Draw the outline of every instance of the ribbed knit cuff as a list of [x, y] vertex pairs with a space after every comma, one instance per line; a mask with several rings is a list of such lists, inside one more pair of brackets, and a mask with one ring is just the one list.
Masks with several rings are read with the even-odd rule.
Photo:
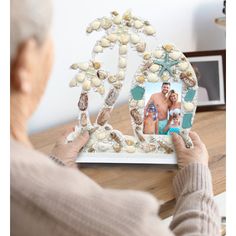
[[208, 167], [202, 164], [198, 163], [191, 163], [178, 172], [173, 181], [173, 185], [176, 198], [177, 198], [181, 195], [201, 190], [203, 190], [207, 193], [211, 195], [213, 195], [212, 185], [212, 181], [210, 171]]

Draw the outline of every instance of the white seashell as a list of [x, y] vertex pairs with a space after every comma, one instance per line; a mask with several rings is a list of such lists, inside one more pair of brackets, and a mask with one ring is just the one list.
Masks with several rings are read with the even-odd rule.
[[190, 102], [184, 102], [184, 109], [189, 112], [192, 112], [194, 109], [194, 104]]
[[163, 50], [155, 50], [157, 51], [153, 51], [155, 52], [153, 53], [156, 58], [161, 58], [162, 57], [164, 53]]
[[179, 69], [183, 71], [187, 69], [188, 67], [188, 63], [184, 61], [182, 63], [181, 61], [178, 65], [178, 67], [181, 68]]
[[110, 147], [110, 145], [108, 144], [103, 143], [99, 143], [97, 146], [97, 147], [99, 151], [103, 151], [103, 152], [108, 150]]
[[89, 80], [85, 80], [82, 85], [82, 89], [85, 91], [89, 91], [91, 88], [91, 82]]
[[82, 82], [84, 81], [85, 77], [85, 73], [78, 73], [80, 74], [76, 75], [76, 81], [81, 83]]
[[113, 21], [115, 24], [120, 24], [122, 20], [122, 16], [118, 14], [119, 15], [114, 16]]
[[89, 68], [89, 63], [85, 62], [86, 63], [79, 63], [78, 66], [79, 69], [85, 71]]
[[111, 75], [108, 77], [108, 81], [111, 83], [113, 83], [117, 81], [117, 80], [116, 76]]
[[93, 77], [91, 81], [93, 86], [98, 87], [101, 85], [101, 80], [98, 78], [97, 77]]
[[101, 26], [101, 22], [97, 20], [93, 21], [91, 24], [91, 28], [92, 26], [93, 30], [98, 30], [100, 27]]
[[119, 61], [119, 67], [121, 68], [125, 68], [127, 64], [127, 62], [125, 58], [120, 58]]
[[136, 34], [131, 34], [130, 39], [130, 41], [134, 44], [138, 44], [136, 43], [140, 42], [140, 37]]
[[134, 27], [137, 29], [139, 29], [143, 27], [143, 22], [142, 22], [139, 20], [135, 20], [134, 23]]
[[102, 95], [104, 95], [105, 91], [105, 90], [104, 86], [101, 86], [97, 88], [97, 92]]
[[138, 52], [143, 53], [145, 51], [146, 47], [146, 43], [144, 42], [139, 42], [136, 46], [137, 53]]
[[112, 21], [109, 19], [105, 17], [105, 19], [104, 17], [101, 21], [101, 27], [106, 30], [107, 29], [109, 29], [112, 25]]
[[99, 140], [101, 140], [105, 139], [106, 135], [106, 133], [102, 131], [101, 132], [97, 132], [96, 134], [96, 138]]
[[137, 101], [133, 99], [131, 99], [129, 104], [130, 104], [131, 107], [137, 107]]
[[93, 50], [95, 53], [99, 53], [103, 52], [103, 47], [99, 45], [96, 45]]
[[77, 84], [75, 79], [72, 79], [69, 84], [69, 87], [75, 87]]
[[137, 149], [133, 146], [126, 146], [125, 151], [126, 149], [126, 152], [130, 153], [134, 153], [136, 150]]
[[175, 51], [170, 53], [169, 54], [170, 58], [174, 60], [176, 60], [180, 58], [181, 54], [181, 52]]
[[156, 33], [156, 31], [152, 26], [148, 25], [149, 26], [145, 26], [144, 29], [144, 33], [148, 35], [152, 35]]
[[149, 69], [151, 72], [157, 72], [159, 70], [160, 66], [156, 64], [154, 64], [150, 66]]
[[71, 65], [70, 68], [74, 70], [78, 69], [78, 63], [75, 63]]
[[120, 46], [119, 50], [119, 54], [122, 55], [126, 54], [127, 52], [127, 46], [125, 45], [121, 45], [123, 46]]
[[157, 82], [158, 80], [158, 78], [156, 74], [154, 73], [149, 73], [147, 77], [147, 80], [150, 82]]
[[125, 71], [121, 70], [119, 71], [117, 76], [119, 80], [123, 80], [125, 77]]
[[104, 38], [102, 38], [100, 43], [102, 47], [109, 47], [110, 45], [110, 41], [108, 39]]
[[118, 37], [115, 33], [112, 33], [108, 35], [107, 38], [109, 41], [113, 43], [117, 41]]
[[137, 105], [138, 105], [139, 108], [143, 108], [145, 104], [143, 99], [141, 100], [139, 100]]
[[127, 34], [121, 34], [119, 38], [119, 42], [122, 44], [127, 44], [129, 41], [130, 40], [130, 36]]

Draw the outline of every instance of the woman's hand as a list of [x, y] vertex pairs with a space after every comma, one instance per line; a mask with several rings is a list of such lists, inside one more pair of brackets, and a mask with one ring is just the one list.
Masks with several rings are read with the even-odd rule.
[[69, 130], [64, 133], [60, 139], [58, 139], [50, 155], [58, 159], [63, 162], [66, 166], [76, 168], [78, 168], [77, 164], [75, 163], [76, 157], [77, 157], [79, 152], [89, 139], [89, 134], [87, 131], [82, 134], [78, 135], [76, 139], [71, 142], [67, 143], [66, 142], [66, 138], [72, 131], [73, 130]]
[[190, 132], [189, 135], [192, 140], [194, 147], [192, 148], [186, 148], [185, 144], [181, 136], [175, 133], [172, 134], [172, 138], [175, 148], [176, 151], [178, 164], [179, 168], [182, 168], [186, 166], [191, 163], [200, 163], [205, 165], [208, 166], [208, 161], [209, 157], [208, 152], [205, 145], [201, 140], [197, 133], [193, 132]]

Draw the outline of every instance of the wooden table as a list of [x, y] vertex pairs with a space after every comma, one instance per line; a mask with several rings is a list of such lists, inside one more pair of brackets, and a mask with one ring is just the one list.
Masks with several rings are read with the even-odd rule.
[[[107, 165], [103, 164], [85, 164], [81, 166], [81, 171], [93, 179], [102, 186], [104, 187], [120, 189], [135, 189], [149, 192], [165, 202], [160, 209], [160, 217], [165, 218], [171, 215], [174, 207], [175, 201], [172, 186], [172, 181], [176, 171], [176, 166], [158, 165], [125, 165], [111, 164]], [[199, 134], [208, 149], [210, 157], [210, 167], [213, 179], [213, 184], [214, 194], [216, 195], [225, 191], [226, 180], [225, 173], [225, 162], [226, 158], [225, 151], [225, 111], [213, 111], [209, 112], [201, 112], [196, 114], [193, 127], [193, 130]], [[47, 131], [32, 135], [30, 138], [35, 148], [46, 154], [49, 153], [58, 137], [68, 128], [75, 125], [76, 121], [70, 123], [46, 130]], [[125, 134], [132, 134], [132, 129], [127, 105], [123, 105], [113, 110], [111, 119], [109, 122], [115, 128], [121, 131]], [[95, 117], [91, 119], [94, 121]]]

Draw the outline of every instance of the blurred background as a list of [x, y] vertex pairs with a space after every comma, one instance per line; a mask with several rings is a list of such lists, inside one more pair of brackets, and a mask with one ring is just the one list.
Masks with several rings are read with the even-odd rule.
[[[223, 0], [197, 0], [193, 1], [185, 0], [173, 1], [169, 0], [161, 1], [153, 0], [137, 1], [133, 0], [125, 1], [107, 1], [103, 0], [97, 1], [87, 0], [83, 2], [75, 0], [59, 1], [54, 1], [54, 15], [52, 29], [52, 34], [55, 44], [55, 62], [49, 83], [45, 94], [37, 110], [34, 115], [30, 120], [28, 130], [30, 134], [77, 119], [77, 104], [80, 93], [80, 88], [71, 88], [68, 86], [70, 79], [74, 76], [75, 72], [69, 69], [71, 63], [87, 61], [91, 59], [91, 53], [95, 43], [105, 32], [97, 32], [87, 35], [85, 31], [88, 24], [96, 18], [104, 16], [110, 16], [110, 12], [115, 10], [122, 14], [128, 9], [132, 10], [133, 14], [149, 21], [154, 26], [157, 31], [157, 42], [153, 39], [147, 41], [150, 50], [163, 43], [173, 43], [183, 52], [213, 50], [225, 49], [225, 30], [215, 23], [215, 19], [224, 16], [222, 12]], [[136, 70], [142, 59], [130, 48], [128, 53], [129, 61], [128, 60], [126, 83], [115, 106], [127, 102], [131, 81]], [[103, 68], [115, 73], [117, 68], [118, 50], [115, 48], [112, 50], [107, 49], [103, 55], [99, 58], [102, 62]], [[92, 114], [97, 113], [102, 104], [102, 99], [98, 99], [100, 96], [94, 93], [90, 100], [89, 109]]]

